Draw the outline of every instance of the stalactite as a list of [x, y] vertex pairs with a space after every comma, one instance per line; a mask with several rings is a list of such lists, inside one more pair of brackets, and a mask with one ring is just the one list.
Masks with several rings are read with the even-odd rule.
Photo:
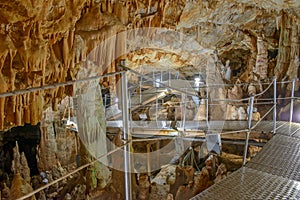
[[[299, 69], [300, 49], [300, 26], [299, 24], [300, 20], [293, 18], [293, 23], [292, 21], [293, 26], [291, 32], [291, 43], [290, 62], [289, 67], [286, 76], [288, 76], [290, 80], [294, 78], [298, 78]], [[296, 92], [299, 88], [299, 84], [300, 83], [296, 82], [295, 88]], [[291, 90], [291, 84], [289, 84], [288, 89]]]
[[246, 71], [243, 73], [239, 79], [243, 82], [249, 82], [253, 81], [253, 72], [255, 67], [257, 54], [257, 38], [254, 34], [253, 36], [251, 33], [247, 35], [250, 37], [250, 56], [247, 67]]
[[22, 124], [22, 107], [21, 96], [16, 96], [16, 103], [17, 103], [15, 111], [15, 120], [16, 122], [15, 121], [16, 126], [21, 126]]
[[62, 52], [63, 62], [66, 68], [68, 67], [69, 50], [68, 39], [68, 35], [70, 34], [65, 34], [67, 35], [63, 38], [62, 45]]
[[24, 99], [25, 97], [26, 106], [24, 112], [24, 119], [25, 123], [30, 123], [31, 116], [30, 107], [30, 93], [26, 93]]
[[291, 30], [292, 26], [291, 23], [291, 18], [287, 13], [283, 12], [282, 15], [281, 25], [281, 29], [279, 43], [278, 54], [277, 63], [275, 69], [275, 74], [278, 78], [279, 80], [283, 79], [284, 75], [286, 74], [289, 67], [290, 61], [291, 41]]
[[[5, 114], [5, 99], [7, 98], [3, 97], [0, 97], [0, 130], [2, 130], [4, 126]], [[2, 69], [1, 71], [3, 65], [0, 65], [0, 93], [4, 93], [7, 92], [8, 88], [7, 83], [4, 78], [3, 74], [1, 73]]]
[[43, 104], [43, 92], [41, 91], [37, 91], [39, 92], [32, 92], [30, 95], [31, 102], [30, 107], [30, 122], [32, 125], [36, 125], [42, 118]]
[[268, 74], [268, 54], [266, 44], [263, 39], [262, 37], [257, 37], [257, 55], [255, 69], [254, 67], [254, 72], [258, 75], [260, 80], [266, 79]]
[[[4, 128], [5, 112], [5, 97], [0, 97], [0, 130], [3, 130]], [[1, 84], [1, 79], [0, 82]]]

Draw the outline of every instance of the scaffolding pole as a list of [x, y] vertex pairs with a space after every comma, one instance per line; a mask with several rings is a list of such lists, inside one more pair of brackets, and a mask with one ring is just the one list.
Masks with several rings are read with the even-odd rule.
[[296, 78], [294, 78], [292, 82], [292, 85], [291, 98], [290, 113], [289, 123], [290, 122], [292, 122], [293, 118], [293, 110], [294, 102], [294, 98], [295, 84]]
[[248, 115], [248, 122], [247, 127], [248, 125], [248, 130], [246, 134], [245, 146], [244, 153], [243, 162], [243, 166], [245, 166], [247, 158], [248, 147], [250, 132], [251, 134], [251, 126], [252, 116], [253, 110], [254, 98], [252, 95], [250, 98], [249, 112]]
[[[121, 77], [122, 99], [123, 127], [123, 137], [125, 141], [127, 141], [131, 140], [131, 137], [129, 129], [129, 120], [128, 101], [128, 84], [126, 72], [124, 72]], [[124, 146], [124, 165], [125, 185], [125, 194], [126, 200], [130, 200], [132, 199], [131, 180], [131, 166], [130, 147], [130, 143]]]
[[273, 99], [274, 103], [273, 118], [273, 134], [276, 134], [276, 126], [277, 108], [276, 109], [277, 105], [277, 100], [276, 98], [277, 94], [276, 89], [277, 91], [277, 79], [276, 75], [273, 79], [274, 88]]

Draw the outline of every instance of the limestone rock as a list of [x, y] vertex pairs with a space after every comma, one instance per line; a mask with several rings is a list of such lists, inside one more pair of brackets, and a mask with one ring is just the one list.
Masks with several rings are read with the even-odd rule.
[[245, 109], [243, 107], [239, 107], [238, 110], [238, 120], [246, 120], [247, 116]]
[[151, 186], [151, 192], [149, 198], [149, 200], [163, 200], [167, 199], [168, 195], [169, 186], [167, 185], [159, 185], [161, 184], [152, 183]]
[[237, 107], [229, 104], [227, 105], [226, 120], [237, 120], [239, 117], [238, 109], [236, 108]]
[[223, 163], [221, 163], [218, 167], [216, 174], [216, 178], [214, 179], [214, 183], [220, 182], [219, 181], [227, 176], [227, 169], [225, 164]]
[[6, 183], [3, 183], [3, 189], [2, 189], [0, 194], [2, 194], [0, 196], [2, 200], [9, 200], [10, 198], [10, 190], [7, 186]]
[[174, 165], [166, 165], [168, 166], [163, 166], [160, 171], [155, 177], [152, 181], [152, 183], [156, 183], [161, 185], [165, 185], [176, 182], [175, 181], [175, 174], [176, 166]]
[[258, 112], [254, 112], [252, 115], [252, 120], [257, 121], [259, 121], [261, 117], [260, 118], [260, 113]]
[[137, 199], [144, 200], [149, 199], [150, 189], [151, 184], [150, 183], [149, 177], [146, 175], [141, 175], [140, 177], [139, 175], [138, 184], [138, 195]]
[[234, 85], [233, 88], [228, 90], [227, 95], [229, 99], [237, 100], [242, 99], [243, 95], [243, 91], [241, 87], [236, 85]]
[[29, 185], [31, 181], [30, 173], [30, 169], [28, 166], [27, 160], [23, 151], [20, 156], [19, 150], [18, 143], [16, 143], [16, 148], [15, 146], [13, 150], [14, 152], [13, 156], [14, 156], [12, 163], [12, 170], [14, 173], [15, 174], [20, 174], [16, 177], [21, 176], [22, 180], [25, 180]]
[[210, 175], [208, 170], [204, 167], [205, 168], [202, 168], [201, 172], [196, 175], [195, 178], [195, 183], [193, 189], [193, 194], [195, 195], [201, 192], [211, 185], [212, 185], [212, 182], [210, 180]]
[[[33, 190], [30, 184], [25, 181], [22, 177], [20, 173], [16, 173], [13, 178], [11, 188], [11, 195], [10, 193], [11, 199], [16, 199], [21, 197], [33, 191]], [[33, 200], [37, 199], [33, 196], [27, 199], [29, 199]]]

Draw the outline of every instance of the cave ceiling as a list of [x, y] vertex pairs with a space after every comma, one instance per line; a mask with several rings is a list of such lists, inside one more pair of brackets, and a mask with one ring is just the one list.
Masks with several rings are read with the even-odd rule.
[[[124, 1], [118, 0], [112, 1], [90, 0], [0, 0], [0, 73], [1, 93], [75, 80], [88, 74], [97, 75], [116, 71], [116, 64], [119, 60], [117, 49], [128, 48], [122, 45], [122, 38], [113, 36], [122, 32], [139, 28], [155, 27], [180, 33], [184, 35], [184, 39], [194, 41], [188, 47], [180, 46], [183, 40], [174, 38], [170, 48], [164, 48], [162, 43], [154, 48], [137, 48], [122, 57], [126, 59], [128, 66], [137, 69], [142, 67], [147, 68], [160, 68], [166, 66], [170, 66], [177, 70], [188, 73], [192, 66], [199, 66], [203, 63], [207, 62], [206, 57], [215, 52], [224, 66], [226, 60], [230, 60], [234, 69], [251, 70], [251, 58], [255, 58], [256, 44], [257, 38], [262, 38], [268, 52], [277, 52], [282, 55], [287, 51], [291, 51], [289, 57], [280, 57], [272, 56], [270, 77], [277, 74], [281, 80], [287, 72], [287, 78], [292, 78], [290, 74], [296, 72], [290, 69], [293, 64], [287, 63], [286, 58], [297, 58], [299, 51], [299, 37], [294, 36], [299, 34], [300, 0], [188, 0], [134, 0]], [[57, 87], [49, 90], [8, 97], [0, 97], [0, 130], [9, 127], [21, 125], [25, 123], [35, 124], [41, 120], [41, 110], [49, 106], [55, 108], [57, 103], [66, 95], [74, 95], [77, 90], [72, 87]], [[101, 55], [93, 64], [98, 67], [91, 69], [84, 68], [82, 63], [90, 57], [91, 52], [96, 55]], [[184, 48], [202, 51], [197, 59], [192, 54], [186, 54], [178, 50]], [[109, 78], [106, 82], [113, 86], [115, 79]], [[280, 37], [282, 30], [286, 30], [289, 35]], [[112, 36], [108, 44], [102, 43]], [[100, 48], [93, 50], [100, 44], [105, 45]], [[292, 48], [290, 43], [295, 44]]]

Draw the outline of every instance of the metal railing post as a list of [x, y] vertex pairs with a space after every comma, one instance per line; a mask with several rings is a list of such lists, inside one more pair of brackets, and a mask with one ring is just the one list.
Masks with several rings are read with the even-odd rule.
[[155, 91], [156, 96], [155, 103], [155, 118], [157, 124], [158, 118], [158, 91], [156, 86]]
[[[126, 72], [123, 72], [121, 76], [122, 99], [122, 103], [123, 131], [123, 137], [125, 141], [131, 140], [131, 136], [129, 130], [129, 122], [128, 117], [129, 119], [128, 100], [128, 84]], [[128, 144], [124, 146], [124, 166], [125, 186], [125, 198], [126, 200], [130, 200], [132, 199], [131, 180], [131, 166], [130, 147], [130, 143], [128, 143]]]
[[291, 123], [293, 119], [293, 110], [294, 102], [294, 98], [295, 84], [296, 78], [294, 78], [292, 82], [292, 86], [291, 97], [290, 112], [290, 116], [289, 121]]
[[107, 104], [107, 94], [105, 94], [104, 99], [104, 105], [105, 103], [104, 107], [107, 108], [108, 107]]
[[171, 84], [171, 73], [172, 72], [168, 71], [168, 81], [169, 87]]
[[276, 93], [277, 87], [277, 77], [274, 77], [273, 80], [274, 88], [273, 99], [274, 103], [273, 116], [273, 134], [277, 133], [276, 132], [276, 124], [277, 110], [276, 105], [277, 107], [277, 91]]
[[130, 91], [128, 96], [129, 102], [128, 100], [129, 104], [128, 102], [129, 106], [128, 108], [129, 112], [129, 126], [130, 124], [129, 129], [131, 134], [132, 132], [132, 126], [133, 128], [132, 124], [132, 120], [133, 122], [132, 117], [132, 113], [131, 106], [132, 108], [131, 102], [132, 104], [131, 99], [131, 94]]
[[209, 128], [209, 94], [208, 93], [209, 89], [207, 83], [206, 85], [206, 120], [207, 128]]
[[143, 103], [142, 102], [142, 77], [143, 79], [142, 75], [140, 78], [139, 87], [139, 104]]
[[[185, 130], [186, 116], [186, 110], [187, 104], [186, 106], [187, 102], [187, 93], [185, 93], [184, 96], [184, 104], [183, 111], [182, 126], [183, 131], [185, 134]], [[186, 90], [187, 92], [187, 87]]]
[[243, 166], [245, 166], [247, 158], [248, 147], [250, 132], [251, 134], [251, 128], [252, 116], [253, 110], [254, 98], [252, 95], [250, 98], [249, 112], [248, 115], [248, 125], [247, 123], [248, 129], [246, 135], [245, 146], [243, 160]]
[[152, 74], [153, 83], [153, 87], [156, 87], [156, 82], [154, 68]]

